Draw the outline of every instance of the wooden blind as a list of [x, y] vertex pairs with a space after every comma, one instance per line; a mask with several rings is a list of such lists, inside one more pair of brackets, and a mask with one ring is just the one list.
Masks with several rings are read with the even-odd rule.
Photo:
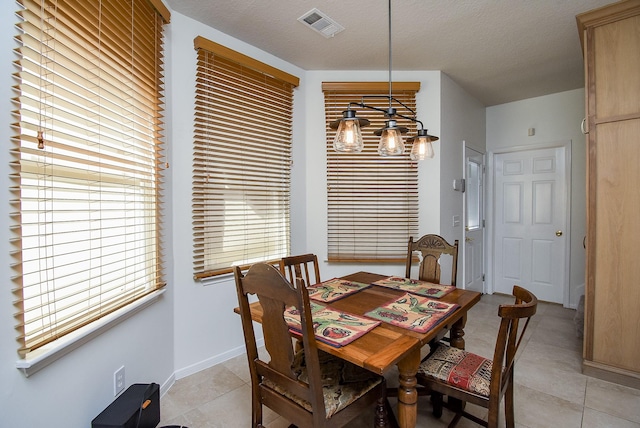
[[[384, 127], [385, 117], [382, 113], [366, 109], [358, 109], [357, 116], [369, 119], [372, 124], [362, 129], [365, 147], [361, 153], [338, 153], [333, 150], [334, 131], [327, 125], [332, 121], [339, 118], [350, 102], [361, 102], [362, 96], [379, 95], [388, 95], [388, 82], [324, 82], [323, 87], [327, 128], [326, 152], [327, 156], [328, 211], [328, 260], [334, 262], [405, 262], [408, 238], [418, 232], [418, 192], [417, 163], [409, 159], [411, 144], [406, 144], [405, 155], [392, 157], [380, 157], [377, 152], [379, 138], [373, 131]], [[415, 111], [415, 95], [419, 88], [419, 83], [403, 82], [393, 84], [392, 96]], [[390, 104], [387, 98], [365, 98], [365, 104], [386, 110]], [[399, 119], [398, 125], [409, 127], [409, 135], [415, 135], [415, 124]], [[393, 104], [400, 114], [411, 115], [400, 106]]]
[[15, 124], [11, 151], [13, 210], [12, 214], [16, 305], [21, 356], [120, 308], [163, 286], [160, 238], [160, 210], [162, 145], [163, 27], [170, 17], [160, 1], [19, 0], [16, 73]]
[[198, 53], [196, 84], [193, 183], [194, 278], [198, 279], [231, 272], [234, 265], [244, 266], [263, 261], [273, 261], [290, 254], [290, 174], [292, 127], [293, 90], [298, 84], [297, 78], [218, 44], [199, 37], [193, 42]]

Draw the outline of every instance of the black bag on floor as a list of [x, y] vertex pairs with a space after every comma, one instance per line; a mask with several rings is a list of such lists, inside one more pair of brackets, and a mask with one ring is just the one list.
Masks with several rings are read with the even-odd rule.
[[93, 419], [91, 426], [93, 428], [155, 428], [160, 421], [160, 412], [159, 385], [154, 383], [149, 384], [133, 384], [110, 404], [106, 409]]

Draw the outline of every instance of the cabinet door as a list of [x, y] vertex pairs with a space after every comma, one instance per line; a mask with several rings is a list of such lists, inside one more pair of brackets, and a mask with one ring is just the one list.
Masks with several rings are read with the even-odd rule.
[[589, 177], [595, 181], [595, 246], [588, 250], [594, 252], [592, 272], [594, 276], [593, 317], [593, 361], [640, 373], [640, 311], [638, 305], [640, 301], [640, 260], [637, 255], [640, 248], [640, 119], [633, 119], [596, 125], [595, 160], [596, 177]]
[[595, 87], [595, 122], [625, 119], [630, 116], [640, 117], [640, 16], [634, 16], [594, 28], [593, 52], [594, 64], [593, 76]]

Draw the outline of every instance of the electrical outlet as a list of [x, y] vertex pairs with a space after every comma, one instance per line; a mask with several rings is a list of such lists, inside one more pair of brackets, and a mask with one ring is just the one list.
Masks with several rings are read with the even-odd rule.
[[125, 388], [125, 367], [123, 366], [114, 372], [114, 396], [116, 396], [122, 392]]

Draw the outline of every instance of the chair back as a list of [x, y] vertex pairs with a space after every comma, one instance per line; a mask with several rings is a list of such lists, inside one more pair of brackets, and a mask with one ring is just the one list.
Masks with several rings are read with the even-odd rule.
[[[314, 254], [304, 254], [295, 256], [283, 257], [280, 261], [280, 270], [291, 283], [295, 285], [295, 278], [302, 278], [307, 285], [313, 285], [321, 282], [317, 256]], [[313, 277], [311, 274], [313, 271]]]
[[[234, 269], [239, 305], [252, 383], [253, 400], [261, 404], [253, 407], [254, 420], [261, 420], [261, 405], [265, 405], [290, 420], [307, 422], [298, 424], [305, 426], [324, 426], [326, 419], [318, 352], [314, 334], [308, 294], [303, 280], [297, 279], [296, 287], [291, 283], [274, 267], [265, 263], [254, 264], [244, 276], [238, 266]], [[299, 381], [293, 369], [296, 354], [284, 313], [286, 306], [294, 306], [300, 309], [305, 364], [308, 376], [308, 383]], [[256, 295], [263, 309], [262, 326], [266, 350], [271, 361], [264, 361], [259, 357], [250, 310], [249, 295]], [[313, 411], [309, 412], [301, 404], [285, 395], [283, 390], [311, 404]], [[272, 385], [277, 385], [281, 391], [274, 389]], [[255, 418], [256, 412], [260, 412], [260, 418]]]
[[455, 240], [453, 245], [450, 244], [441, 236], [433, 234], [428, 234], [423, 236], [414, 242], [412, 237], [409, 238], [406, 263], [406, 270], [405, 277], [410, 278], [413, 261], [414, 252], [421, 252], [421, 257], [418, 274], [418, 279], [438, 284], [441, 283], [441, 268], [440, 259], [443, 254], [451, 255], [452, 259], [452, 268], [450, 284], [456, 286], [458, 251], [458, 240]]
[[[498, 312], [501, 322], [494, 352], [491, 380], [490, 402], [496, 400], [498, 404], [508, 385], [513, 385], [514, 363], [516, 355], [532, 316], [536, 313], [538, 300], [534, 294], [520, 286], [514, 285], [512, 293], [515, 297], [515, 303], [511, 305], [500, 305]], [[526, 319], [524, 325], [520, 328], [520, 321]]]

